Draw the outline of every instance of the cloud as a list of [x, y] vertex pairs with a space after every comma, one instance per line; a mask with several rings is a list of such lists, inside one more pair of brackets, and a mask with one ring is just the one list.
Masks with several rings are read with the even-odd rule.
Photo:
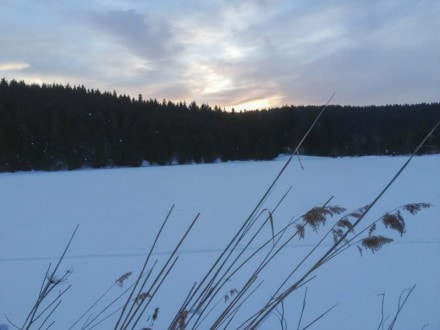
[[113, 41], [115, 41], [120, 45], [125, 47], [131, 52], [142, 58], [153, 61], [162, 61], [173, 56], [177, 56], [181, 46], [173, 38], [173, 33], [171, 27], [166, 21], [155, 19], [146, 14], [132, 10], [114, 10], [102, 12], [96, 12], [91, 15], [90, 19], [101, 31]]
[[290, 80], [290, 84], [295, 87], [310, 103], [321, 95], [330, 94], [332, 89], [337, 92], [337, 101], [344, 104], [374, 104], [432, 102], [438, 101], [438, 92], [440, 88], [436, 56], [440, 51], [440, 38], [434, 31], [439, 30], [440, 25], [434, 17], [440, 13], [440, 7], [425, 3], [421, 5], [408, 4], [400, 7], [400, 3], [388, 1], [382, 6], [341, 6], [340, 11], [340, 21], [344, 33], [336, 40], [339, 44], [339, 48], [320, 57], [308, 64], [297, 68], [302, 80]]
[[27, 63], [21, 62], [9, 62], [7, 63], [0, 63], [0, 72], [5, 71], [20, 71], [28, 68], [31, 66]]
[[[337, 92], [336, 102], [347, 104], [396, 103], [432, 101], [438, 101], [439, 81], [439, 71], [435, 54], [440, 54], [440, 40], [435, 31], [440, 30], [440, 26], [435, 17], [439, 12], [439, 7], [426, 2], [416, 8], [409, 3], [407, 7], [401, 8], [400, 3], [391, 1], [366, 5], [358, 2], [338, 1], [329, 5], [322, 2], [315, 2], [316, 6], [305, 6], [284, 11], [273, 10], [265, 15], [263, 19], [255, 21], [242, 29], [233, 40], [243, 47], [252, 47], [251, 55], [232, 65], [230, 79], [243, 87], [242, 92], [248, 93], [251, 86], [257, 85], [263, 96], [265, 88], [267, 94], [282, 95], [276, 98], [282, 104], [310, 104], [323, 103], [333, 91]], [[220, 65], [228, 66], [227, 62]]]

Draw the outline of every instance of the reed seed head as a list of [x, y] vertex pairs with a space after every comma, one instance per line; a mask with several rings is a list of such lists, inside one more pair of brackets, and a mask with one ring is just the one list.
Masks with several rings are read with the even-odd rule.
[[408, 204], [403, 206], [404, 209], [413, 215], [419, 212], [420, 210], [431, 207], [432, 205], [429, 203], [411, 203], [413, 204]]
[[373, 253], [377, 251], [383, 247], [383, 245], [387, 244], [393, 241], [393, 239], [378, 235], [379, 236], [369, 236], [363, 239], [362, 242], [362, 246], [367, 249], [371, 250]]
[[304, 221], [311, 226], [314, 231], [318, 231], [319, 227], [325, 225], [327, 217], [339, 214], [345, 211], [345, 208], [338, 206], [327, 206], [325, 207], [315, 207], [308, 211], [303, 217]]
[[303, 224], [297, 224], [296, 226], [296, 230], [300, 238], [300, 239], [304, 239], [305, 235], [305, 225]]
[[139, 294], [135, 299], [136, 304], [139, 304], [143, 302], [147, 297], [151, 297], [151, 295], [145, 292], [143, 292]]
[[383, 217], [382, 221], [386, 228], [390, 227], [390, 228], [395, 230], [399, 232], [401, 236], [402, 236], [405, 231], [405, 222], [403, 218], [400, 213], [401, 212], [397, 212], [394, 214], [390, 214], [386, 213]]
[[122, 287], [122, 286], [125, 280], [126, 281], [132, 274], [132, 272], [128, 272], [124, 274], [118, 278], [118, 279], [114, 282], [121, 287]]
[[343, 218], [338, 221], [337, 226], [339, 227], [348, 229], [350, 231], [354, 230], [353, 229], [353, 225], [347, 218]]

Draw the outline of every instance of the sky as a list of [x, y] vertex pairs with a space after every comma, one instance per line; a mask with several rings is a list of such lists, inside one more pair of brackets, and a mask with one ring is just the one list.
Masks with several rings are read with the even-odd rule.
[[20, 80], [30, 83], [54, 83], [76, 85], [138, 97], [150, 98], [202, 103], [227, 109], [257, 109], [288, 105], [323, 104], [335, 92], [333, 103], [347, 105], [396, 104], [428, 102], [440, 102], [440, 1], [434, 0], [326, 0], [242, 0], [238, 1], [202, 0], [93, 0], [0, 0], [0, 78]]

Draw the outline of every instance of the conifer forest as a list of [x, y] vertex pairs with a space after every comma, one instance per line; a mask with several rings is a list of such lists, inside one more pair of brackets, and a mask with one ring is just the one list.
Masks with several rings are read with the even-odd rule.
[[[164, 101], [144, 98], [141, 94], [136, 99], [113, 92], [104, 92], [79, 86], [48, 84], [39, 85], [1, 79], [0, 84], [0, 172], [39, 170], [54, 170], [127, 166], [134, 167], [144, 164], [180, 164], [237, 160], [269, 160], [282, 153], [289, 153], [297, 144], [316, 117], [322, 106], [286, 106], [264, 110], [233, 111], [227, 112], [216, 106], [192, 103]], [[300, 153], [304, 155], [331, 156], [396, 155], [409, 154], [440, 117], [440, 102], [431, 104], [351, 106], [330, 105], [325, 112], [301, 148]], [[436, 132], [429, 140], [421, 153], [440, 153], [440, 133]]]

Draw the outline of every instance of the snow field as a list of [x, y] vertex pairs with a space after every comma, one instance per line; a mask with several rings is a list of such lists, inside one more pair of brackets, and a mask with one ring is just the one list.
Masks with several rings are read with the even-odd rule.
[[[48, 264], [56, 261], [76, 225], [81, 225], [61, 269], [73, 269], [69, 282], [72, 286], [56, 315], [55, 329], [67, 329], [121, 274], [138, 271], [161, 223], [171, 206], [175, 207], [164, 234], [160, 239], [154, 257], [163, 262], [195, 215], [200, 212], [201, 216], [181, 248], [178, 263], [151, 306], [161, 308], [154, 329], [164, 329], [194, 282], [201, 277], [253, 208], [286, 160], [282, 156], [276, 160], [263, 162], [239, 162], [126, 169], [84, 170], [69, 172], [0, 174], [0, 315], [6, 315], [17, 323], [22, 322], [35, 300]], [[385, 316], [391, 316], [395, 311], [401, 291], [417, 284], [399, 318], [396, 329], [420, 329], [427, 323], [426, 329], [440, 329], [440, 217], [440, 155], [416, 157], [398, 180], [372, 210], [366, 221], [374, 219], [403, 204], [417, 202], [429, 202], [434, 206], [414, 216], [405, 216], [408, 232], [402, 237], [392, 232], [383, 232], [396, 240], [375, 254], [366, 251], [361, 257], [355, 246], [318, 270], [316, 279], [309, 283], [304, 325], [335, 304], [336, 308], [315, 325], [313, 329], [375, 329], [380, 321], [381, 293], [385, 292]], [[340, 205], [351, 211], [372, 201], [403, 163], [406, 157], [380, 157], [336, 158], [302, 157], [303, 171], [296, 159], [291, 163], [264, 207], [271, 209], [288, 189], [293, 188], [280, 208], [274, 215], [274, 227], [279, 229], [294, 216], [298, 216], [315, 206], [321, 205], [334, 195], [331, 205]], [[265, 302], [283, 277], [320, 237], [309, 230], [304, 241], [295, 240], [283, 251], [261, 278], [265, 284], [243, 308], [244, 314], [251, 313]], [[304, 290], [286, 300], [286, 318], [290, 328], [295, 328], [300, 311]], [[241, 287], [244, 278], [244, 274], [233, 277], [225, 291]], [[279, 321], [274, 315], [263, 325], [265, 329], [278, 328]], [[268, 225], [261, 241], [272, 236]], [[114, 318], [97, 328], [109, 329]], [[116, 286], [111, 293], [113, 298], [122, 290]]]

